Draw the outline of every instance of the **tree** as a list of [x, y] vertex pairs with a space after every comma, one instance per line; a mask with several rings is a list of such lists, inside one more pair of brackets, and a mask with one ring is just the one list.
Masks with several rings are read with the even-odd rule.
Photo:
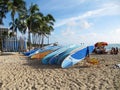
[[48, 39], [49, 37], [47, 36], [51, 34], [51, 30], [52, 31], [55, 29], [53, 27], [55, 20], [51, 14], [47, 14], [49, 15], [43, 17], [42, 19], [43, 23], [42, 24], [41, 33], [40, 33], [42, 38], [41, 45], [41, 47], [43, 47], [44, 39], [45, 35]]
[[24, 30], [25, 32], [28, 28], [28, 40], [29, 50], [31, 47], [31, 39], [30, 34], [33, 33], [37, 33], [38, 27], [38, 23], [37, 23], [39, 18], [39, 21], [42, 17], [43, 15], [44, 14], [40, 13], [39, 8], [37, 4], [31, 4], [30, 8], [25, 12], [27, 13], [22, 14], [24, 13], [20, 14], [20, 20], [23, 22], [20, 24], [24, 26], [24, 29], [22, 30], [23, 29], [19, 30], [22, 32]]
[[[14, 26], [15, 24], [15, 17], [16, 13], [20, 13], [24, 11], [25, 10], [26, 10], [25, 4], [24, 0], [9, 0], [8, 5], [7, 3], [8, 7], [8, 10], [11, 11], [11, 16], [13, 24], [13, 27], [16, 27]], [[13, 32], [16, 32], [16, 30], [17, 29], [13, 28]]]
[[9, 0], [0, 0], [0, 24], [3, 24], [3, 18], [6, 18], [6, 13], [8, 12], [8, 8], [7, 4]]
[[[42, 38], [41, 42], [41, 46], [43, 46], [44, 38], [44, 37], [48, 37], [49, 34], [50, 36], [51, 31], [55, 30], [53, 28], [53, 27], [55, 20], [52, 15], [48, 14], [47, 16], [43, 16], [43, 14], [41, 13], [37, 4], [31, 4], [30, 8], [27, 11], [24, 0], [1, 0], [0, 3], [0, 11], [1, 9], [0, 16], [0, 23], [4, 23], [2, 21], [8, 11], [12, 12], [11, 13], [12, 22], [10, 24], [11, 27], [9, 28], [13, 30], [12, 35], [16, 30], [17, 32], [17, 29], [23, 33], [25, 33], [28, 28], [28, 42], [30, 46], [28, 47], [31, 47], [31, 42], [30, 35], [31, 33], [34, 34], [38, 33]], [[16, 18], [17, 17], [19, 18]]]
[[[10, 22], [9, 26], [10, 24], [10, 29], [13, 30], [17, 31], [18, 30], [23, 34], [25, 34], [26, 30], [26, 26], [25, 22], [21, 19], [20, 18], [16, 18], [14, 22], [15, 23], [11, 22]], [[14, 35], [12, 31], [10, 34], [10, 37]]]
[[40, 13], [38, 5], [36, 4], [33, 5], [32, 3], [28, 11], [27, 23], [28, 31], [29, 29], [29, 34], [28, 35], [30, 36], [28, 37], [29, 39], [28, 41], [29, 43], [31, 49], [31, 44], [30, 33], [37, 33], [38, 28], [37, 23], [37, 21], [41, 19], [43, 15], [44, 14]]

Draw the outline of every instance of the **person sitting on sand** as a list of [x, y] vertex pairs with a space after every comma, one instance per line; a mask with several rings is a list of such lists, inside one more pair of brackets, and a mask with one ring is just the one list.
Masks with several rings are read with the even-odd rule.
[[109, 53], [105, 51], [107, 50], [103, 47], [96, 47], [94, 51], [96, 54], [106, 54]]
[[107, 52], [105, 47], [102, 47], [101, 50], [102, 55], [103, 54], [107, 54], [109, 52]]
[[114, 54], [118, 54], [119, 50], [118, 51], [118, 47], [116, 47], [115, 50]]
[[114, 54], [115, 50], [113, 46], [110, 51], [110, 54]]
[[98, 54], [102, 53], [101, 52], [100, 47], [96, 47], [95, 49], [95, 53]]

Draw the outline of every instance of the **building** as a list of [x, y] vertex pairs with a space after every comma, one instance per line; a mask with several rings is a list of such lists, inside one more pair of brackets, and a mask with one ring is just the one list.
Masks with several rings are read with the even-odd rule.
[[4, 33], [8, 33], [8, 31], [9, 29], [1, 25], [0, 26], [0, 51], [2, 51], [2, 48], [3, 44], [2, 44], [4, 36]]
[[27, 48], [27, 41], [26, 40], [22, 38], [22, 42], [20, 38], [19, 40], [16, 35], [14, 36], [5, 38], [4, 36], [6, 33], [6, 35], [11, 32], [10, 31], [9, 29], [2, 26], [0, 26], [0, 51], [14, 52], [22, 50], [21, 51], [23, 50], [24, 52]]
[[3, 36], [3, 33], [6, 32], [8, 32], [9, 29], [4, 27], [0, 25], [0, 38], [4, 37]]

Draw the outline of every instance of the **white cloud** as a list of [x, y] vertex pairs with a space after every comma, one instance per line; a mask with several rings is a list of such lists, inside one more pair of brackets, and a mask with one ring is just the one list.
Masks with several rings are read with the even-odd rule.
[[87, 29], [89, 29], [92, 25], [93, 27], [93, 23], [89, 22], [88, 21], [84, 19], [85, 20], [80, 20], [74, 21], [76, 20], [71, 20], [68, 22], [66, 22], [66, 27], [72, 29], [74, 29], [79, 28], [80, 30]]
[[89, 21], [83, 20], [80, 25], [82, 29], [87, 29], [89, 28], [94, 24], [92, 23], [87, 22]]
[[79, 24], [75, 21], [73, 20], [72, 20], [71, 21], [66, 23], [68, 27], [69, 26], [75, 26]]
[[[116, 28], [118, 29], [112, 30], [109, 34], [109, 38], [108, 39], [111, 40], [109, 41], [114, 43], [119, 42], [120, 44], [120, 28]], [[111, 38], [112, 39], [110, 39], [110, 38]]]
[[[111, 31], [112, 32], [101, 33], [97, 33], [93, 32], [84, 34], [80, 34], [78, 30], [78, 32], [74, 32], [74, 30], [67, 29], [62, 31], [60, 31], [62, 32], [58, 34], [60, 35], [54, 35], [55, 42], [56, 41], [57, 41], [61, 44], [73, 44], [71, 43], [78, 44], [82, 43], [89, 44], [93, 44], [100, 41], [104, 41], [110, 43], [120, 43], [120, 34], [119, 36], [120, 32], [120, 28], [118, 28]], [[76, 29], [75, 31], [77, 31]], [[52, 38], [53, 40], [53, 37]]]
[[[102, 5], [97, 7], [97, 9], [88, 11], [84, 13], [83, 14], [76, 17], [67, 18], [63, 20], [58, 21], [55, 26], [55, 27], [59, 27], [63, 26], [62, 29], [63, 29], [59, 35], [54, 35], [55, 40], [58, 41], [60, 42], [58, 43], [67, 44], [73, 43], [77, 44], [84, 43], [93, 44], [99, 41], [105, 41], [109, 43], [120, 43], [120, 35], [119, 37], [120, 32], [120, 28], [117, 28], [116, 27], [118, 26], [116, 25], [106, 27], [108, 26], [104, 27], [106, 28], [102, 27], [105, 25], [101, 26], [101, 25], [93, 27], [92, 29], [91, 26], [96, 25], [98, 24], [94, 24], [90, 22], [92, 22], [92, 19], [94, 23], [95, 21], [94, 22], [93, 18], [97, 18], [99, 17], [101, 18], [103, 16], [109, 16], [120, 15], [120, 3], [106, 3]], [[84, 29], [90, 30], [89, 32], [85, 31], [80, 31], [80, 30]], [[100, 30], [100, 29], [102, 30], [101, 31], [97, 32], [97, 29]], [[103, 28], [104, 29], [107, 31], [105, 32], [106, 31], [102, 31]], [[96, 29], [96, 31], [91, 32], [93, 31], [91, 30], [93, 30]], [[99, 19], [99, 22], [101, 22], [101, 19]], [[112, 29], [114, 28], [117, 29]], [[108, 30], [109, 28], [109, 32]], [[114, 27], [112, 28], [111, 27], [112, 27]]]
[[62, 36], [67, 36], [68, 37], [76, 35], [75, 34], [75, 33], [72, 29], [71, 31], [68, 27], [68, 29], [64, 31], [62, 31]]
[[[120, 34], [119, 36], [120, 32], [120, 28], [118, 28], [114, 30], [109, 31], [111, 32], [101, 33], [91, 33], [84, 35], [83, 34], [84, 37], [84, 41], [85, 39], [87, 43], [88, 42], [91, 43], [89, 42], [94, 43], [100, 41], [105, 41], [111, 43], [120, 43]], [[88, 37], [89, 37], [89, 38], [88, 39]]]
[[112, 4], [108, 3], [110, 4], [105, 4], [100, 7], [99, 9], [88, 11], [82, 15], [81, 15], [74, 17], [69, 18], [59, 21], [55, 24], [55, 27], [59, 27], [67, 24], [68, 22], [75, 21], [83, 19], [91, 18], [95, 17], [93, 18], [97, 17], [104, 16], [119, 15], [120, 15], [120, 8], [119, 10], [120, 6], [120, 3], [114, 4], [116, 3]]

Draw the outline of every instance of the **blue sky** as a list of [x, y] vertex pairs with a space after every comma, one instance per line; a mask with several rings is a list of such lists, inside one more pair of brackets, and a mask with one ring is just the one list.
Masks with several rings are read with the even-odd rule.
[[[88, 44], [92, 44], [99, 41], [105, 41], [109, 43], [120, 43], [120, 4], [120, 0], [25, 0], [27, 3], [28, 8], [32, 2], [38, 4], [41, 12], [45, 14], [45, 15], [49, 13], [53, 15], [56, 21], [54, 26], [54, 30], [51, 34], [50, 39], [51, 42], [58, 42], [61, 44], [69, 44], [73, 43], [77, 44], [84, 43]], [[8, 24], [7, 24], [10, 20], [10, 18], [8, 14], [8, 18], [3, 21], [8, 22], [4, 24], [6, 25], [4, 26], [8, 27]]]

